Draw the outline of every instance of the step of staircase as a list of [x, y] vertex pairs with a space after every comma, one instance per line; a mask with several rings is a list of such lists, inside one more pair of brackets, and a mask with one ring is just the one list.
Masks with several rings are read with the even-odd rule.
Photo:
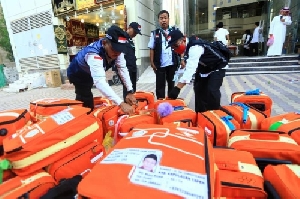
[[286, 73], [300, 73], [300, 66], [298, 63], [298, 55], [285, 55], [287, 56], [265, 57], [235, 57], [231, 59], [229, 63], [229, 67], [227, 70], [226, 75], [255, 74], [274, 74], [281, 73], [279, 74]]

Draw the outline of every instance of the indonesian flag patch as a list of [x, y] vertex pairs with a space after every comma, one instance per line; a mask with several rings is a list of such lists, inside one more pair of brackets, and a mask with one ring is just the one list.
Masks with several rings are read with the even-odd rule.
[[141, 31], [141, 25], [139, 25], [138, 28], [139, 31]]
[[171, 41], [171, 36], [168, 36], [167, 38], [168, 42]]
[[118, 37], [118, 43], [126, 43], [127, 41], [128, 40], [124, 37]]

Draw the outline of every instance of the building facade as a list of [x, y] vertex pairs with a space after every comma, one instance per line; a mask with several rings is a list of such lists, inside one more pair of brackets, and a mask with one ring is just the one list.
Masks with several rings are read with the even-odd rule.
[[161, 7], [161, 0], [150, 1], [144, 0], [41, 0], [29, 0], [25, 1], [21, 0], [1, 0], [1, 3], [14, 54], [17, 69], [19, 73], [28, 73], [52, 69], [61, 69], [63, 76], [67, 76], [65, 72], [71, 60], [81, 48], [98, 39], [105, 35], [105, 30], [110, 26], [114, 24], [119, 26], [125, 30], [130, 22], [135, 21], [142, 25], [142, 35], [139, 35], [134, 39], [136, 46], [137, 65], [141, 74], [149, 65], [149, 51], [147, 47], [151, 30], [156, 29], [155, 18]]
[[[263, 33], [264, 43], [267, 42], [270, 23], [274, 16], [278, 15], [280, 9], [290, 2], [290, 11], [293, 23], [287, 27], [286, 42], [284, 46], [283, 53], [290, 54], [297, 53], [300, 46], [300, 0], [222, 0], [185, 0], [185, 6], [184, 15], [186, 15], [185, 23], [187, 24], [184, 30], [187, 35], [195, 34], [207, 40], [213, 40], [213, 33], [214, 35], [216, 25], [221, 21], [223, 22], [225, 28], [229, 30], [230, 36], [230, 41], [233, 45], [240, 46], [242, 36], [245, 30], [250, 29], [252, 33], [255, 27], [253, 23], [258, 22], [264, 23]], [[260, 55], [266, 55], [267, 48], [266, 48], [265, 44], [260, 44]]]

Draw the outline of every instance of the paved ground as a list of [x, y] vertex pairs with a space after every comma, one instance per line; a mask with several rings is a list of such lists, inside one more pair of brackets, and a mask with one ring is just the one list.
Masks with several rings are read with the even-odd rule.
[[[249, 90], [258, 88], [270, 96], [273, 100], [273, 106], [272, 115], [275, 115], [287, 112], [296, 111], [300, 111], [300, 73], [295, 73], [291, 74], [273, 74], [249, 75], [227, 76], [225, 77], [223, 85], [221, 89], [222, 95], [222, 105], [227, 105], [230, 101], [230, 97], [233, 92]], [[0, 91], [0, 111], [18, 108], [28, 108], [30, 101], [42, 98], [75, 98], [74, 90], [63, 90], [59, 88], [42, 88], [40, 89], [35, 89], [19, 93], [7, 93], [3, 91]], [[155, 75], [149, 67], [141, 76], [137, 86], [138, 90], [149, 91], [155, 91]], [[186, 86], [181, 92], [179, 97], [184, 98], [189, 107], [194, 108], [194, 98], [192, 86]], [[122, 90], [122, 86], [113, 86], [114, 90], [121, 96]], [[94, 96], [100, 96], [98, 89], [93, 89]]]

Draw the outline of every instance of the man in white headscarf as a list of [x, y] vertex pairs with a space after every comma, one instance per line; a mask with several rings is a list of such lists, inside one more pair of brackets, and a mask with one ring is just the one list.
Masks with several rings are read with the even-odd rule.
[[267, 56], [278, 56], [282, 55], [282, 51], [283, 45], [285, 41], [286, 35], [286, 26], [291, 24], [292, 23], [291, 18], [289, 15], [289, 9], [288, 7], [284, 7], [284, 8], [280, 10], [280, 15], [274, 17], [270, 25], [269, 36], [269, 38], [273, 37], [275, 39], [274, 40], [273, 44], [269, 47], [268, 51]]

